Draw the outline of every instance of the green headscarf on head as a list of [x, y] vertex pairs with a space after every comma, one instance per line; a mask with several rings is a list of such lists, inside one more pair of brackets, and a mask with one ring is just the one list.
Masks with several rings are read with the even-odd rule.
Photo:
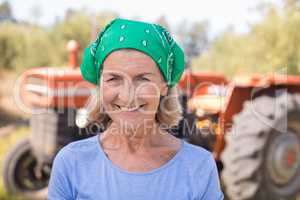
[[82, 75], [84, 79], [94, 84], [99, 84], [100, 72], [102, 69], [102, 65], [106, 57], [115, 50], [127, 48], [138, 50], [148, 55], [155, 61], [168, 85], [173, 86], [179, 81], [184, 70], [184, 54], [182, 50], [174, 40], [166, 29], [159, 25], [137, 21], [123, 19], [117, 18], [110, 22], [99, 34], [96, 40], [92, 43], [84, 50], [83, 61], [80, 67]]

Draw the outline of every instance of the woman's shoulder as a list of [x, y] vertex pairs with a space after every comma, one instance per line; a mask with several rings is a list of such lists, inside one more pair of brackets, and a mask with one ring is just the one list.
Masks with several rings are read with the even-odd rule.
[[212, 153], [203, 148], [203, 147], [192, 144], [186, 141], [183, 141], [184, 145], [184, 147], [186, 154], [189, 158], [193, 158], [198, 160], [202, 160], [202, 161], [206, 159], [210, 159], [212, 157]]
[[211, 170], [214, 168], [215, 162], [212, 153], [203, 148], [202, 147], [191, 144], [185, 141], [184, 142], [184, 154], [182, 157], [183, 161], [191, 170], [195, 170], [199, 171], [201, 169], [207, 170]]
[[185, 147], [185, 154], [183, 159], [185, 164], [184, 168], [186, 169], [185, 171], [190, 179], [188, 179], [192, 181], [191, 188], [198, 193], [199, 199], [222, 199], [222, 193], [220, 187], [218, 173], [215, 161], [212, 153], [203, 148], [199, 146], [194, 145], [184, 141]]
[[96, 135], [85, 139], [77, 140], [79, 141], [74, 141], [68, 144], [59, 150], [59, 151], [56, 156], [56, 159], [60, 159], [59, 158], [66, 160], [72, 160], [76, 159], [74, 157], [77, 159], [81, 157], [84, 158], [88, 158], [94, 156], [96, 153], [97, 155], [98, 148], [97, 144], [98, 145], [97, 141], [98, 135]]
[[71, 142], [72, 143], [67, 144], [64, 148], [69, 149], [71, 151], [85, 151], [95, 147], [97, 144], [97, 139], [99, 135], [93, 135], [93, 136], [83, 139]]

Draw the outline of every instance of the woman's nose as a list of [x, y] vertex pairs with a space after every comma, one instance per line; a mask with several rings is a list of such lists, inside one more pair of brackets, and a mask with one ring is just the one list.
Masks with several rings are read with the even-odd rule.
[[128, 83], [124, 83], [120, 88], [118, 93], [118, 97], [119, 101], [120, 101], [124, 104], [127, 105], [131, 105], [132, 102], [134, 102], [135, 94], [135, 86], [132, 84]]

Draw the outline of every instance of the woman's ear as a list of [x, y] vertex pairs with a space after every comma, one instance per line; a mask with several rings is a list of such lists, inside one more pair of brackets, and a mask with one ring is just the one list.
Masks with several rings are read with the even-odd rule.
[[168, 93], [168, 89], [169, 89], [167, 84], [163, 84], [161, 91], [161, 96], [166, 96]]

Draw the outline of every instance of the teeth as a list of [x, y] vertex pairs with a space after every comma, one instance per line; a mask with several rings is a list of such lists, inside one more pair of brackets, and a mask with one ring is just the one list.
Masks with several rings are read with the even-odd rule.
[[127, 112], [131, 112], [136, 110], [140, 108], [141, 107], [143, 106], [132, 107], [134, 108], [132, 108], [122, 107], [117, 105], [121, 111]]
[[121, 107], [121, 111], [125, 111], [130, 112], [138, 109], [139, 107], [140, 106], [132, 108]]

